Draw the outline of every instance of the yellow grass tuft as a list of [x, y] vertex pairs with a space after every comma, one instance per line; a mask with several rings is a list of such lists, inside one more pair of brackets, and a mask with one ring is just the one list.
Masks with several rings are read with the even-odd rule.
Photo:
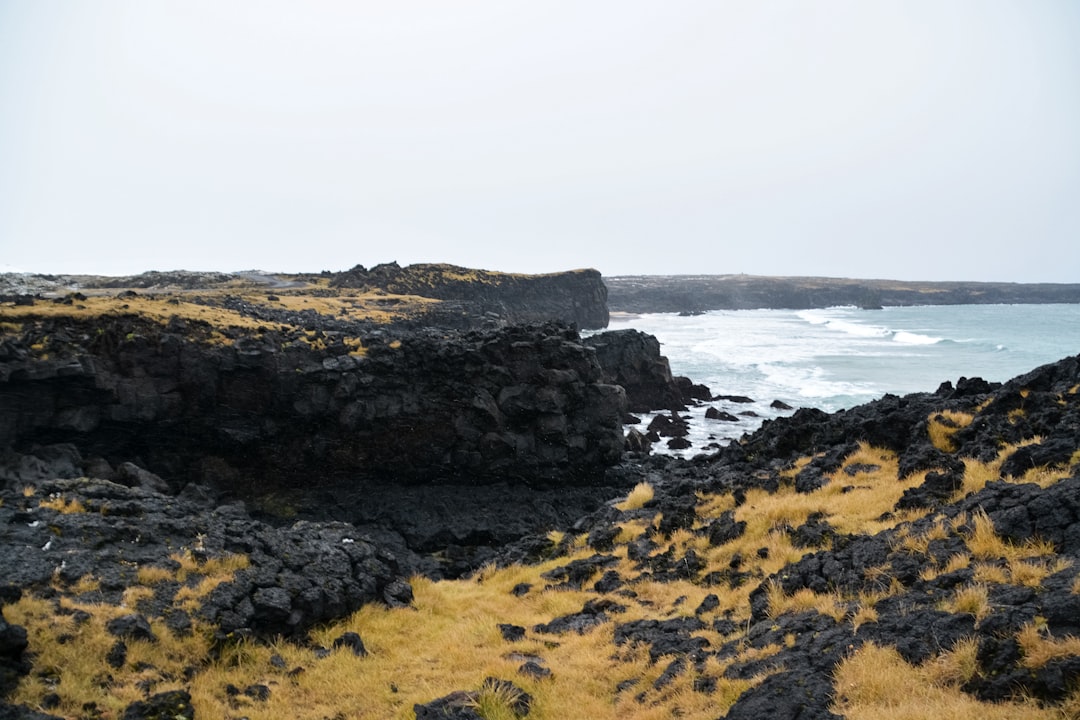
[[965, 542], [975, 559], [1003, 559], [1011, 561], [1034, 557], [1050, 556], [1056, 553], [1052, 543], [1035, 539], [1019, 544], [1011, 543], [997, 534], [991, 518], [981, 509], [969, 517], [968, 521], [973, 528]]
[[120, 606], [132, 609], [137, 609], [140, 602], [152, 598], [154, 594], [154, 590], [146, 586], [137, 585], [126, 588], [122, 595]]
[[91, 574], [86, 574], [79, 577], [75, 582], [71, 584], [70, 589], [75, 595], [80, 595], [100, 590], [100, 580]]
[[1009, 582], [1009, 574], [1006, 566], [992, 563], [977, 563], [974, 567], [973, 577], [976, 582], [995, 584], [1005, 584]]
[[636, 485], [628, 495], [624, 501], [614, 506], [623, 512], [642, 508], [645, 504], [652, 500], [654, 496], [654, 489], [652, 485], [646, 482], [641, 482]]
[[945, 574], [969, 567], [971, 562], [970, 556], [962, 553], [958, 553], [951, 556], [944, 566], [931, 565], [925, 568], [920, 574], [921, 579], [925, 581], [930, 581], [942, 574]]
[[1072, 636], [1066, 636], [1060, 639], [1051, 637], [1037, 626], [1039, 618], [1036, 618], [1036, 624], [1025, 625], [1016, 635], [1017, 641], [1020, 646], [1022, 655], [1022, 664], [1026, 667], [1032, 669], [1039, 669], [1051, 661], [1080, 655], [1080, 638]]
[[978, 670], [978, 662], [977, 658], [979, 643], [978, 637], [968, 637], [960, 640], [948, 651], [926, 663], [924, 667], [932, 683], [942, 686], [955, 685], [961, 685], [974, 678]]
[[787, 596], [777, 582], [771, 582], [768, 589], [769, 611], [770, 617], [777, 617], [782, 614], [803, 612], [810, 610], [829, 616], [838, 621], [843, 620], [847, 612], [845, 600], [840, 593], [833, 593], [819, 594], [807, 588], [802, 588]]
[[176, 579], [178, 574], [172, 570], [158, 566], [143, 565], [138, 568], [137, 573], [137, 580], [140, 584], [149, 586]]
[[1044, 563], [1031, 561], [1016, 560], [1009, 563], [1009, 572], [1011, 581], [1013, 584], [1025, 586], [1037, 589], [1045, 578], [1050, 574], [1050, 570]]
[[53, 494], [48, 498], [43, 500], [39, 503], [39, 507], [52, 509], [61, 514], [68, 514], [83, 513], [87, 512], [87, 508], [78, 498], [72, 499], [68, 499], [59, 494]]
[[910, 535], [907, 527], [903, 528], [897, 535], [893, 541], [894, 549], [900, 549], [911, 554], [924, 555], [928, 554], [929, 546], [933, 541], [949, 538], [949, 531], [944, 520], [939, 518], [934, 524], [918, 535]]
[[964, 586], [956, 590], [952, 598], [944, 604], [946, 609], [954, 613], [973, 615], [978, 622], [990, 613], [990, 608], [987, 585], [979, 583]]
[[939, 450], [946, 452], [954, 452], [956, 448], [953, 438], [955, 433], [971, 424], [974, 419], [974, 415], [960, 411], [946, 410], [941, 412], [931, 414], [927, 421], [927, 428], [932, 445]]

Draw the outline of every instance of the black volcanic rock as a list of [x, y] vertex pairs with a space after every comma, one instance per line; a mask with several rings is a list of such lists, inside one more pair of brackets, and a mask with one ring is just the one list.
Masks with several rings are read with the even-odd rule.
[[44, 321], [25, 330], [24, 344], [59, 332], [76, 339], [42, 360], [15, 353], [0, 363], [0, 448], [71, 442], [87, 456], [105, 456], [133, 484], [157, 483], [155, 476], [164, 478], [176, 489], [193, 480], [246, 496], [310, 483], [333, 484], [334, 477], [392, 479], [396, 482], [448, 482], [476, 484], [507, 479], [563, 483], [596, 477], [623, 455], [624, 390], [607, 382], [592, 349], [583, 346], [575, 330], [555, 324], [482, 332], [431, 331], [410, 333], [393, 342], [372, 338], [363, 357], [354, 355], [328, 335], [325, 350], [266, 334], [245, 334], [230, 347], [198, 341], [197, 333], [176, 333], [151, 322], [130, 317], [103, 320], [97, 325]]
[[395, 294], [423, 296], [462, 304], [463, 311], [474, 317], [486, 315], [505, 324], [556, 321], [575, 324], [582, 329], [599, 329], [608, 326], [607, 290], [598, 271], [590, 269], [540, 275], [519, 275], [484, 271], [443, 264], [416, 264], [402, 267], [392, 262], [368, 269], [361, 265], [339, 274], [331, 280], [331, 287], [376, 289]]
[[0, 701], [16, 687], [21, 677], [29, 672], [30, 664], [24, 656], [28, 643], [26, 629], [20, 626], [9, 624], [3, 617], [2, 607], [0, 607]]
[[[246, 563], [202, 600], [197, 615], [215, 625], [222, 636], [245, 630], [267, 636], [298, 636], [314, 625], [343, 617], [369, 602], [387, 602], [387, 596], [411, 597], [397, 558], [346, 523], [312, 523], [303, 521], [279, 529], [252, 519], [240, 505], [211, 507], [105, 481], [78, 479], [43, 482], [32, 495], [8, 491], [0, 491], [0, 576], [26, 590], [41, 590], [52, 586], [71, 587], [84, 575], [100, 579], [94, 599], [118, 605], [126, 589], [137, 583], [137, 566], [152, 566], [175, 572], [178, 566], [172, 555], [185, 552], [204, 560], [242, 555]], [[133, 612], [113, 619], [107, 628], [110, 633], [127, 640], [155, 641], [146, 615], [171, 617], [179, 609], [172, 604], [180, 584], [162, 583], [153, 598], [140, 602]], [[83, 511], [59, 512], [33, 503], [50, 495], [78, 503]]]
[[608, 381], [621, 386], [626, 390], [629, 412], [647, 412], [655, 410], [682, 410], [685, 405], [682, 391], [671, 373], [668, 360], [660, 354], [660, 346], [656, 337], [631, 329], [603, 332], [584, 338], [583, 343], [595, 350], [597, 359]]

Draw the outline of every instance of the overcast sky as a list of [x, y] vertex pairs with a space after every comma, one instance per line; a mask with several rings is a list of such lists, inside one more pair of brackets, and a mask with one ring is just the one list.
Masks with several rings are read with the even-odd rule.
[[30, 271], [123, 274], [152, 269], [310, 271], [347, 269], [357, 264], [443, 262], [507, 271], [540, 272], [594, 266], [606, 275], [732, 273], [926, 279], [1080, 282], [1080, 4], [1074, 0], [721, 0], [674, 2], [612, 0], [344, 1], [0, 0], [0, 267]]

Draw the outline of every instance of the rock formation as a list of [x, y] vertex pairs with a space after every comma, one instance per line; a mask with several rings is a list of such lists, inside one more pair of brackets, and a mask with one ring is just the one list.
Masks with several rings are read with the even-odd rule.
[[647, 412], [655, 410], [674, 410], [683, 408], [684, 399], [675, 379], [671, 373], [667, 358], [661, 356], [659, 343], [655, 337], [636, 330], [629, 329], [603, 332], [584, 338], [584, 344], [595, 350], [598, 361], [611, 382], [625, 388], [629, 412]]
[[[600, 329], [608, 325], [607, 289], [597, 270], [580, 270], [542, 275], [519, 275], [478, 270], [443, 264], [416, 264], [402, 268], [395, 262], [367, 269], [361, 265], [335, 276], [330, 283], [332, 287], [379, 289], [389, 293], [422, 296], [460, 304], [463, 313], [486, 315], [505, 323], [524, 323], [553, 320], [574, 324], [583, 329]], [[450, 319], [444, 307], [439, 316], [441, 320]]]
[[286, 487], [354, 483], [366, 478], [408, 483], [481, 484], [506, 480], [563, 484], [594, 478], [621, 457], [623, 389], [605, 383], [593, 351], [583, 346], [573, 329], [551, 325], [468, 333], [435, 330], [408, 334], [393, 342], [372, 338], [361, 354], [344, 345], [340, 334], [322, 334], [319, 349], [303, 343], [284, 343], [272, 332], [246, 334], [225, 345], [210, 344], [188, 332], [131, 317], [81, 324], [44, 321], [27, 327], [22, 337], [6, 339], [0, 349], [0, 447], [22, 448], [34, 444], [75, 443], [86, 457], [102, 456], [115, 466], [132, 458], [179, 489], [188, 482], [210, 483], [219, 491], [249, 496]]

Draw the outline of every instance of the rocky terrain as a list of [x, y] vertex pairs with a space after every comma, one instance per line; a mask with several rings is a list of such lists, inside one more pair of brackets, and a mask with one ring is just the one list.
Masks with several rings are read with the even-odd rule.
[[[361, 265], [332, 277], [331, 287], [377, 289], [391, 293], [435, 298], [441, 301], [444, 307], [455, 309], [461, 307], [470, 316], [482, 315], [514, 323], [523, 323], [553, 320], [576, 325], [582, 329], [600, 329], [608, 325], [607, 289], [598, 271], [589, 269], [542, 275], [521, 275], [478, 270], [445, 264], [416, 264], [403, 268], [393, 262], [368, 269]], [[450, 316], [451, 310], [439, 316], [441, 326], [453, 320]]]
[[213, 305], [220, 305], [220, 294], [230, 295], [234, 308], [260, 320], [297, 324], [288, 311], [311, 310], [290, 304], [289, 297], [323, 298], [322, 312], [337, 301], [334, 311], [344, 321], [354, 323], [375, 308], [390, 316], [399, 327], [434, 327], [463, 329], [556, 321], [586, 329], [601, 329], [608, 325], [607, 289], [598, 271], [587, 269], [540, 275], [511, 274], [442, 264], [419, 264], [403, 267], [393, 262], [366, 268], [360, 264], [348, 271], [313, 274], [275, 274], [256, 270], [233, 273], [176, 271], [170, 272], [152, 271], [133, 276], [47, 275], [21, 273], [0, 273], [0, 297], [11, 301], [34, 296], [56, 298], [75, 293], [93, 295], [124, 290], [161, 295], [210, 293], [203, 300]]
[[711, 310], [767, 308], [782, 309], [802, 309], [838, 306], [855, 306], [872, 309], [890, 306], [970, 304], [1035, 304], [1080, 302], [1080, 285], [965, 282], [912, 282], [885, 280], [802, 277], [775, 277], [740, 275], [687, 275], [683, 276], [621, 276], [603, 278], [608, 290], [608, 304], [611, 311], [637, 313], [661, 312], [698, 313]]
[[25, 296], [0, 307], [0, 718], [592, 718], [1074, 717], [1080, 709], [1080, 357], [1067, 358], [1000, 385], [962, 378], [929, 392], [877, 401], [835, 414], [801, 409], [716, 452], [685, 460], [650, 454], [647, 429], [633, 425], [633, 413], [660, 409], [674, 426], [687, 405], [712, 399], [709, 389], [672, 376], [654, 338], [629, 330], [586, 337], [561, 323], [437, 329], [416, 326], [423, 297], [366, 289], [332, 290], [311, 277], [271, 290], [260, 276], [253, 286]]

